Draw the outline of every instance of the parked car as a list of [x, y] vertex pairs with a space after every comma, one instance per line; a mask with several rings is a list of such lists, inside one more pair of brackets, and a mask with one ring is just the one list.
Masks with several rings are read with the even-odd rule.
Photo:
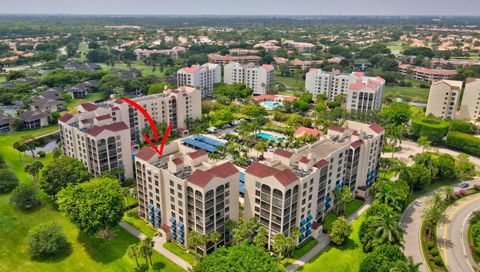
[[461, 183], [461, 184], [457, 186], [464, 189], [469, 187], [469, 184], [467, 183]]

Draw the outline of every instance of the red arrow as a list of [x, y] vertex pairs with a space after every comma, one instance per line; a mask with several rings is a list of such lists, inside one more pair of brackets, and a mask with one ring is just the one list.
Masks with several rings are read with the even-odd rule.
[[[146, 109], [141, 106], [137, 103], [127, 98], [122, 98], [120, 99], [131, 105], [141, 112], [145, 117], [150, 125], [151, 129], [153, 130], [155, 141], [158, 141], [159, 135], [158, 137], [158, 132], [155, 124], [152, 118], [146, 110]], [[168, 137], [172, 128], [172, 124], [170, 123], [167, 128], [163, 136], [163, 138], [161, 144], [160, 151], [157, 147], [151, 140], [146, 133], [142, 135], [146, 142], [161, 156], [162, 156], [164, 147], [166, 143]]]

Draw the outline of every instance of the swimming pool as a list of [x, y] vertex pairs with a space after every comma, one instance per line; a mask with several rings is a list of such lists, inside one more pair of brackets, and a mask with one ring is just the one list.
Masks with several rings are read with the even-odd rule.
[[265, 109], [269, 110], [273, 110], [280, 106], [280, 103], [276, 102], [262, 102], [261, 104]]
[[260, 132], [262, 133], [257, 133], [256, 136], [262, 138], [272, 141], [273, 141], [277, 142], [281, 140], [281, 138], [276, 137], [270, 134], [265, 132]]

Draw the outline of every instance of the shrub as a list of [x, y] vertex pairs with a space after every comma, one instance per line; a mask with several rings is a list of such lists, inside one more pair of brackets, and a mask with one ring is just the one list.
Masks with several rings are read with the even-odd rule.
[[429, 239], [426, 243], [426, 246], [428, 250], [430, 250], [434, 248], [435, 246], [435, 242], [430, 240]]
[[450, 121], [450, 131], [455, 131], [465, 133], [472, 134], [476, 132], [476, 128], [474, 124], [461, 120], [454, 120]]
[[432, 248], [430, 251], [433, 256], [438, 256], [439, 254], [439, 250], [436, 248]]
[[34, 257], [48, 257], [56, 255], [68, 248], [68, 243], [66, 238], [62, 231], [60, 226], [54, 223], [45, 223], [47, 224], [42, 224], [30, 229], [27, 236], [29, 249], [30, 254]]
[[444, 136], [448, 134], [449, 124], [447, 121], [439, 120], [428, 118], [418, 118], [412, 120], [412, 128], [411, 130], [414, 135], [418, 137], [423, 136], [427, 137], [429, 141], [436, 142], [440, 142]]
[[0, 169], [0, 193], [9, 192], [16, 188], [18, 186], [19, 182], [17, 176], [12, 172], [6, 169]]
[[37, 155], [41, 158], [42, 158], [46, 157], [46, 153], [44, 151], [41, 151], [37, 152]]
[[38, 204], [39, 200], [37, 196], [37, 189], [32, 185], [25, 184], [21, 184], [14, 190], [13, 191], [10, 198], [10, 203], [18, 208], [25, 209], [26, 209], [30, 208]]
[[443, 264], [442, 257], [440, 256], [435, 256], [433, 262], [434, 260], [434, 263], [438, 266], [443, 266]]
[[450, 131], [447, 136], [446, 143], [447, 145], [458, 149], [463, 150], [476, 155], [480, 155], [480, 139], [474, 136], [460, 132]]

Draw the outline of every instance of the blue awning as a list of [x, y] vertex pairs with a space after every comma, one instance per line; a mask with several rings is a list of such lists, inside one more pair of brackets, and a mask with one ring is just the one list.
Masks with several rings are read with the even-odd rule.
[[184, 224], [183, 223], [179, 221], [177, 224], [178, 227], [183, 228], [184, 226]]
[[300, 226], [302, 226], [306, 224], [306, 220], [304, 219], [303, 218], [300, 222]]
[[174, 231], [175, 233], [176, 227], [175, 225], [171, 225], [170, 228], [170, 229], [173, 233]]
[[178, 237], [177, 241], [182, 244], [184, 243], [184, 239], [180, 237]]
[[301, 233], [305, 232], [305, 228], [304, 227], [300, 227], [299, 231], [300, 229], [300, 232], [303, 232]]
[[157, 215], [160, 215], [161, 214], [161, 210], [159, 209], [157, 209], [156, 212]]
[[178, 229], [177, 235], [178, 233], [181, 237], [182, 236], [184, 235], [184, 231], [180, 229], [179, 231]]
[[175, 224], [176, 220], [174, 217], [171, 217], [170, 220], [171, 223], [174, 224]]
[[307, 221], [311, 221], [313, 218], [314, 217], [310, 214], [308, 214], [307, 219]]
[[240, 172], [239, 178], [240, 176], [240, 181], [243, 182], [245, 181], [245, 173], [244, 172]]
[[170, 234], [171, 238], [175, 239], [176, 238], [176, 234], [174, 233], [172, 233]]
[[147, 207], [150, 209], [154, 209], [154, 206], [152, 204], [148, 204]]

